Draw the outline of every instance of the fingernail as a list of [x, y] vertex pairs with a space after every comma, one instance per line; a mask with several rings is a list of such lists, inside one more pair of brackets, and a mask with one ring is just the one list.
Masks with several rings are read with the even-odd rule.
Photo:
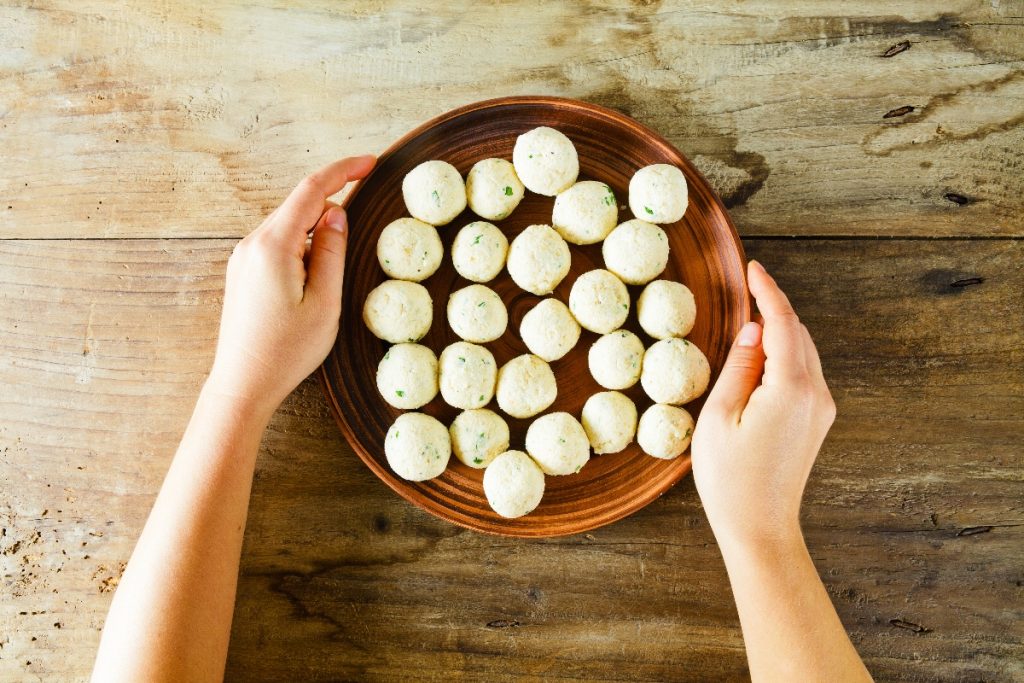
[[763, 265], [759, 261], [755, 260], [751, 260], [749, 263], [751, 267], [758, 271], [762, 273], [767, 274], [767, 272]]
[[343, 232], [347, 229], [347, 217], [346, 213], [343, 209], [336, 207], [332, 207], [328, 212], [326, 219], [326, 224], [331, 228]]
[[756, 347], [760, 342], [761, 330], [760, 326], [755, 322], [747, 322], [741, 329], [736, 340], [736, 345], [742, 347]]

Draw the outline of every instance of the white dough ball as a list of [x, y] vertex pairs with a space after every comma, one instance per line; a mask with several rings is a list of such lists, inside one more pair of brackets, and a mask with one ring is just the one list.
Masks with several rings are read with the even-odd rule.
[[710, 378], [710, 367], [707, 358], [695, 345], [684, 339], [670, 338], [656, 342], [645, 353], [642, 366], [641, 385], [650, 398], [656, 402], [677, 405], [688, 403], [703, 394], [707, 388]]
[[573, 315], [582, 327], [598, 334], [606, 334], [622, 326], [628, 315], [630, 304], [629, 293], [622, 281], [608, 270], [595, 269], [579, 276], [571, 288], [569, 299], [569, 306]]
[[553, 298], [545, 298], [524, 315], [520, 327], [520, 335], [530, 351], [544, 360], [550, 362], [560, 359], [574, 347], [580, 337], [581, 329], [565, 303]]
[[404, 479], [412, 481], [423, 481], [440, 475], [446, 468], [451, 455], [450, 436], [444, 425], [434, 418], [422, 413], [412, 412], [400, 415], [388, 430], [385, 440], [385, 453], [388, 463], [394, 472]]
[[620, 390], [630, 388], [640, 379], [645, 348], [639, 336], [627, 330], [618, 330], [602, 336], [595, 341], [588, 352], [588, 363], [591, 374], [597, 383], [606, 389]]
[[525, 440], [526, 450], [546, 475], [566, 475], [578, 472], [588, 462], [590, 455], [590, 443], [583, 427], [571, 414], [564, 412], [554, 412], [542, 416], [533, 421], [528, 428]]
[[612, 230], [602, 245], [602, 253], [606, 267], [627, 284], [636, 285], [647, 283], [664, 271], [667, 265], [669, 256], [669, 243], [663, 228], [643, 220], [634, 219], [623, 223]]
[[549, 127], [539, 127], [518, 136], [513, 149], [513, 162], [516, 173], [527, 189], [538, 194], [546, 196], [554, 196], [571, 186], [576, 181], [579, 171], [579, 164], [576, 150], [571, 141], [562, 133]]
[[557, 232], [547, 225], [531, 225], [513, 239], [509, 249], [507, 267], [509, 274], [515, 283], [522, 289], [537, 295], [548, 295], [570, 271], [571, 257], [568, 245]]
[[450, 295], [447, 310], [449, 324], [455, 333], [467, 341], [479, 343], [493, 341], [502, 335], [507, 327], [508, 317], [506, 309], [499, 296], [486, 285], [474, 284], [458, 290]]
[[498, 371], [496, 393], [498, 405], [507, 414], [515, 418], [528, 418], [541, 412], [550, 406], [557, 397], [557, 385], [555, 377], [549, 365], [539, 357], [529, 354], [524, 354], [509, 361]]
[[639, 169], [631, 179], [629, 186], [629, 207], [636, 218], [655, 223], [667, 224], [676, 222], [682, 218], [688, 205], [688, 190], [685, 178], [681, 170], [675, 166], [664, 164], [656, 164]]
[[648, 335], [657, 339], [666, 339], [672, 337], [684, 337], [692, 330], [696, 316], [695, 300], [690, 290], [682, 283], [666, 280], [655, 280], [646, 286], [638, 299], [637, 306], [639, 324]]
[[521, 517], [533, 511], [539, 504], [543, 496], [545, 485], [544, 475], [540, 468], [525, 452], [513, 450], [499, 454], [483, 474], [483, 490], [491, 508], [500, 515], [507, 518]]
[[386, 352], [378, 366], [376, 380], [378, 389], [386, 401], [394, 407], [401, 409], [416, 409], [431, 401], [438, 393], [438, 365], [436, 357], [432, 350], [422, 345], [411, 343], [401, 343], [393, 346]]
[[426, 288], [419, 284], [400, 280], [387, 280], [376, 287], [368, 294], [363, 310], [363, 320], [372, 333], [379, 338], [392, 343], [415, 342], [424, 336], [432, 325], [433, 309], [433, 302]]
[[454, 454], [464, 464], [470, 467], [479, 469], [487, 467], [498, 454], [508, 450], [510, 441], [510, 432], [507, 424], [498, 414], [486, 409], [462, 411], [453, 421], [449, 430]]
[[456, 342], [446, 347], [442, 352], [439, 359], [439, 388], [445, 402], [454, 407], [465, 410], [481, 408], [491, 401], [494, 395], [497, 373], [497, 366], [494, 358], [489, 350], [481, 346], [465, 342]]
[[663, 459], [674, 459], [684, 452], [690, 443], [695, 423], [688, 411], [677, 406], [662, 404], [654, 404], [647, 409], [640, 418], [637, 433], [637, 441], [643, 451], [652, 456]]
[[566, 190], [558, 194], [555, 201], [552, 216], [552, 225], [567, 242], [580, 245], [593, 244], [606, 238], [616, 225], [618, 216], [618, 206], [613, 192], [607, 184], [595, 181], [582, 181], [576, 183]]
[[516, 174], [513, 164], [504, 159], [490, 158], [476, 162], [466, 177], [466, 190], [468, 205], [476, 214], [488, 220], [501, 220], [511, 214], [521, 201], [525, 193], [524, 186]]
[[637, 428], [637, 410], [632, 400], [617, 391], [607, 391], [592, 395], [585, 403], [581, 415], [581, 422], [595, 454], [616, 453], [626, 448], [633, 439]]
[[386, 226], [379, 237], [377, 245], [377, 257], [384, 272], [391, 278], [419, 282], [433, 274], [439, 266], [443, 257], [443, 247], [437, 231], [433, 226], [413, 218], [405, 217], [396, 220]]
[[418, 165], [405, 176], [402, 186], [404, 200], [409, 213], [415, 218], [435, 226], [447, 225], [466, 208], [467, 201], [465, 185], [461, 176], [455, 167], [445, 161], [431, 160]]
[[488, 282], [498, 275], [505, 263], [509, 243], [502, 231], [492, 224], [482, 221], [476, 221], [464, 226], [457, 234], [451, 249], [453, 266], [460, 276], [475, 282]]

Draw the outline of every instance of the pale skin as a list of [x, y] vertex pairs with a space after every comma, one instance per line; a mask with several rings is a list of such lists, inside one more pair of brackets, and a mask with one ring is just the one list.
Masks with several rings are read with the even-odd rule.
[[[240, 242], [229, 260], [220, 333], [214, 364], [155, 503], [116, 592], [104, 627], [92, 681], [220, 681], [224, 674], [244, 528], [259, 442], [270, 417], [287, 395], [322, 362], [338, 334], [347, 231], [346, 215], [328, 198], [371, 171], [375, 160], [369, 156], [340, 160], [307, 177], [259, 227]], [[753, 680], [853, 681], [870, 679], [835, 612], [805, 546], [799, 524], [799, 507], [807, 477], [836, 412], [813, 343], [781, 290], [758, 263], [750, 263], [748, 282], [764, 321], [744, 326], [702, 411], [694, 435], [692, 451], [695, 483], [726, 563], [741, 622]]]

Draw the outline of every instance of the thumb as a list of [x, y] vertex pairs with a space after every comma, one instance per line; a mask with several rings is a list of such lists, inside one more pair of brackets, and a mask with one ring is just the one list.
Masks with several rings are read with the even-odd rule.
[[326, 212], [313, 231], [309, 255], [306, 290], [326, 302], [337, 301], [340, 308], [340, 302], [348, 234], [347, 215], [341, 207], [331, 206]]
[[744, 409], [750, 396], [761, 380], [764, 370], [765, 356], [761, 343], [762, 327], [756, 322], [748, 322], [740, 330], [717, 381], [709, 395], [703, 410], [730, 419], [736, 419]]

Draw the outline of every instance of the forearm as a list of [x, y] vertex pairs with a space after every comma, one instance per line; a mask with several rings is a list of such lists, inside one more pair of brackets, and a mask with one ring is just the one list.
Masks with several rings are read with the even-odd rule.
[[256, 454], [270, 411], [246, 407], [217, 394], [208, 384], [202, 392], [184, 436], [115, 595], [104, 630], [93, 678], [104, 681], [212, 681], [222, 679], [237, 581], [238, 567]]

